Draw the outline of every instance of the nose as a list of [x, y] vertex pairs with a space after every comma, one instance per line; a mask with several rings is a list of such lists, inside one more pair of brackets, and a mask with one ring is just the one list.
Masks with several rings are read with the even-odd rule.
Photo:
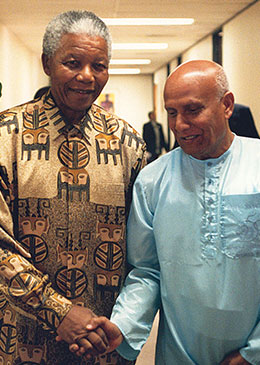
[[81, 69], [77, 75], [77, 79], [78, 81], [89, 82], [94, 80], [94, 77], [92, 67], [89, 65], [85, 65], [85, 66], [81, 68]]
[[174, 129], [178, 132], [181, 132], [189, 128], [190, 126], [190, 124], [186, 117], [184, 116], [183, 115], [179, 113], [176, 118]]

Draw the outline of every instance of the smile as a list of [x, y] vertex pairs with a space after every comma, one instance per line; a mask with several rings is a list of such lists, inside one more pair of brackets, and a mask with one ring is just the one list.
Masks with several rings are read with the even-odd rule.
[[190, 136], [183, 137], [180, 139], [183, 139], [185, 141], [189, 141], [194, 139], [198, 137], [200, 135], [192, 135]]
[[93, 90], [88, 90], [74, 89], [70, 89], [71, 91], [79, 94], [91, 94], [95, 91]]

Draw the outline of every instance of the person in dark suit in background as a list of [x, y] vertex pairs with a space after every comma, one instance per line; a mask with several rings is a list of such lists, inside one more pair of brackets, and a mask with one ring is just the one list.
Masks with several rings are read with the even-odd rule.
[[163, 147], [167, 152], [168, 150], [168, 146], [166, 142], [165, 141], [163, 130], [161, 124], [156, 121], [155, 111], [151, 111], [148, 113], [149, 121], [150, 122], [145, 123], [143, 127], [143, 138], [146, 143], [147, 147], [147, 163], [149, 163], [153, 161], [158, 158], [161, 155]]
[[[256, 138], [260, 138], [258, 132], [256, 128], [252, 114], [249, 107], [244, 105], [235, 103], [234, 106], [233, 112], [229, 120], [229, 124], [231, 131], [235, 133], [236, 135], [241, 136]], [[178, 147], [179, 145], [176, 139], [174, 144], [173, 149]]]
[[236, 104], [235, 103], [234, 108], [232, 115], [229, 120], [229, 123], [231, 131], [235, 133], [236, 135], [241, 136], [256, 138], [260, 138], [256, 128], [252, 114], [249, 107], [241, 104]]

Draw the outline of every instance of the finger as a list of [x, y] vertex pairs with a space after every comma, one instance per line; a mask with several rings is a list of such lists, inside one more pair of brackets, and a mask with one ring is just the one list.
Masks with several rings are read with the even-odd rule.
[[106, 317], [102, 316], [98, 317], [93, 317], [90, 322], [86, 327], [88, 330], [94, 330], [98, 328], [100, 326], [104, 328], [104, 324], [106, 323], [107, 319]]
[[[107, 317], [103, 316], [100, 317], [92, 319], [90, 323], [91, 326], [97, 326], [97, 325], [103, 329], [109, 341], [119, 336], [121, 333], [118, 328], [114, 324], [109, 321]], [[88, 331], [90, 327], [88, 325], [87, 327]]]
[[69, 346], [69, 350], [74, 353], [76, 353], [80, 348], [78, 344], [74, 343], [70, 345]]
[[[85, 333], [84, 339], [88, 341], [99, 354], [103, 353], [107, 350], [108, 344], [108, 342], [105, 335], [103, 330], [101, 328], [97, 330], [89, 332], [86, 334]], [[104, 339], [103, 341], [103, 336], [105, 336]], [[93, 349], [92, 352], [93, 354]]]
[[96, 333], [101, 339], [106, 347], [109, 345], [109, 342], [106, 334], [104, 330], [100, 327], [98, 327], [94, 332], [93, 330], [94, 334], [96, 331]]
[[56, 341], [59, 342], [63, 340], [61, 336], [57, 335], [56, 337]]
[[77, 355], [80, 356], [86, 355], [89, 354], [94, 356], [98, 353], [97, 352], [95, 348], [90, 341], [89, 342], [87, 338], [82, 338], [77, 340], [77, 345], [78, 343], [79, 348], [76, 352]]

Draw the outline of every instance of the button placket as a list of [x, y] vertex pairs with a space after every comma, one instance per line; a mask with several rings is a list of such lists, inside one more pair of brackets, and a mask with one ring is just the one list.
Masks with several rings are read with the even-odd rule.
[[205, 166], [204, 195], [204, 211], [202, 227], [202, 254], [204, 258], [211, 259], [215, 259], [217, 252], [218, 230], [218, 219], [219, 191], [219, 181], [220, 171], [222, 164], [221, 162], [214, 166], [213, 162], [208, 162]]

